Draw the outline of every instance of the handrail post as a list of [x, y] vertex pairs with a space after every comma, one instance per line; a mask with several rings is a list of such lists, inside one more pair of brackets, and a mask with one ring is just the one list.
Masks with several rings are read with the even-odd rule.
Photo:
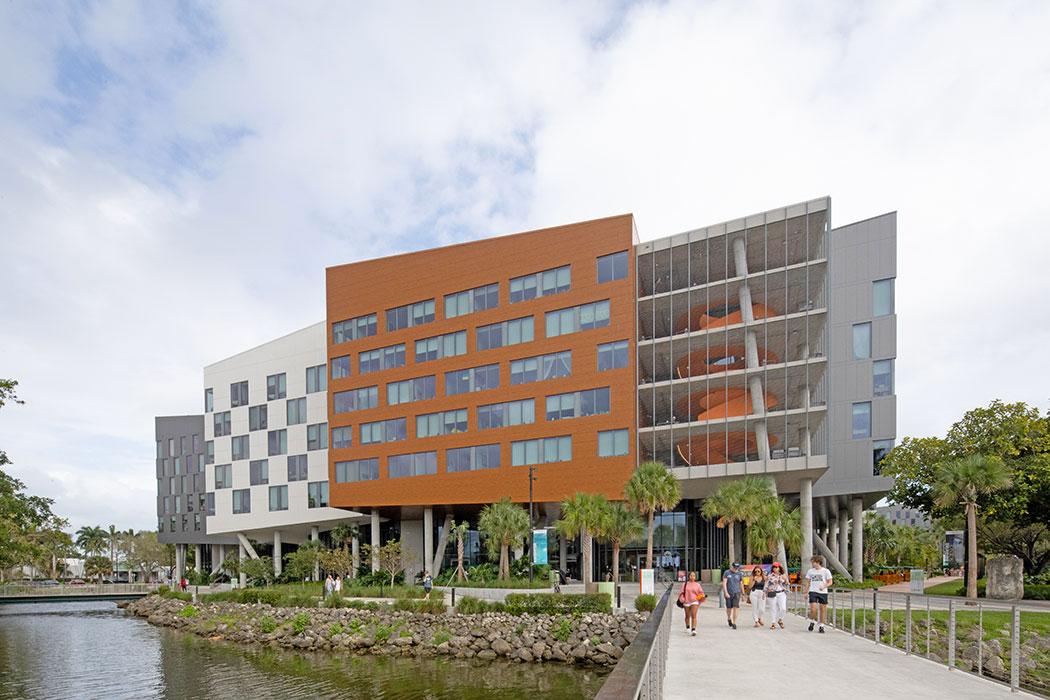
[[977, 662], [977, 675], [982, 677], [983, 673], [983, 604], [979, 599], [978, 604], [978, 616], [979, 632], [976, 642], [978, 651]]
[[949, 671], [955, 667], [955, 662], [956, 642], [955, 638], [956, 626], [955, 603], [954, 599], [949, 599], [949, 606], [948, 633], [948, 653], [947, 664]]
[[905, 648], [906, 654], [910, 655], [912, 646], [912, 636], [911, 593], [906, 594], [905, 613], [906, 617], [905, 630]]
[[873, 592], [874, 631], [874, 640], [877, 646], [880, 642], [881, 633], [880, 622], [880, 614], [878, 604], [878, 589], [876, 588]]
[[1012, 691], [1017, 692], [1019, 688], [1021, 657], [1020, 659], [1020, 612], [1016, 604], [1011, 607], [1012, 614], [1011, 637], [1011, 655], [1010, 686]]
[[850, 605], [851, 621], [850, 630], [852, 635], [855, 636], [855, 591], [851, 590], [850, 595]]

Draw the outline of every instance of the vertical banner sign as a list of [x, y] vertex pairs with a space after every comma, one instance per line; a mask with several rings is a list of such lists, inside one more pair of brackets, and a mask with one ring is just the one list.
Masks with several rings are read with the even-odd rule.
[[640, 590], [641, 594], [646, 594], [653, 595], [655, 592], [655, 573], [654, 569], [641, 569], [640, 576]]
[[537, 529], [533, 531], [533, 564], [540, 565], [544, 565], [548, 563], [548, 535], [546, 529]]

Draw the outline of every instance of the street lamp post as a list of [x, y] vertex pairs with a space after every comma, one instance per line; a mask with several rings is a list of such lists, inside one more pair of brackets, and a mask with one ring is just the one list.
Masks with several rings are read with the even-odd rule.
[[529, 539], [530, 543], [529, 560], [529, 575], [530, 587], [533, 581], [534, 537], [534, 515], [533, 492], [533, 483], [535, 478], [536, 466], [530, 464], [528, 473], [529, 479]]

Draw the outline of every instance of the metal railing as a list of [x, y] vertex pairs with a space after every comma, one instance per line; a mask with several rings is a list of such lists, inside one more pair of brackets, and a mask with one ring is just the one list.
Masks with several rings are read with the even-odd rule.
[[159, 584], [137, 583], [139, 584], [96, 584], [74, 585], [63, 584], [50, 586], [18, 584], [0, 584], [0, 596], [12, 597], [23, 596], [27, 597], [36, 596], [42, 597], [53, 596], [92, 595], [114, 595], [123, 594], [148, 593], [157, 589]]
[[670, 603], [672, 587], [669, 583], [653, 612], [640, 629], [596, 695], [594, 700], [659, 700], [662, 696], [663, 682], [665, 674], [672, 613], [675, 607]]
[[[1013, 691], [1024, 690], [1050, 698], [1050, 652], [1039, 636], [1050, 620], [1050, 606], [1033, 603], [923, 595], [874, 589], [831, 589], [828, 594], [827, 625], [852, 635], [945, 665], [948, 670], [960, 670], [1008, 685]], [[789, 610], [804, 617], [808, 615], [808, 603], [800, 587], [793, 585], [789, 598]]]

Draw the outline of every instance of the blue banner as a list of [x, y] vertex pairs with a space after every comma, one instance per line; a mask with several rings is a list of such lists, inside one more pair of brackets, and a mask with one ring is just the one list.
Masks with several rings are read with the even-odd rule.
[[538, 529], [533, 531], [533, 563], [537, 565], [544, 565], [548, 563], [548, 537], [546, 529]]

